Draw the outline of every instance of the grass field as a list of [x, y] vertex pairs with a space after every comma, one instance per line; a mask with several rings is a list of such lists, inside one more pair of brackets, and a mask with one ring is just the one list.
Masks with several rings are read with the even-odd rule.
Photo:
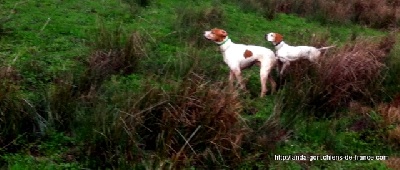
[[[12, 169], [290, 169], [398, 169], [400, 160], [400, 77], [400, 51], [397, 13], [388, 8], [376, 9], [383, 18], [378, 18], [362, 12], [353, 15], [352, 10], [338, 12], [341, 16], [329, 15], [329, 11], [341, 5], [341, 1], [326, 4], [315, 1], [316, 6], [303, 6], [298, 4], [312, 3], [306, 0], [264, 1], [238, 1], [118, 0], [89, 1], [36, 0], [22, 1], [0, 0], [0, 168]], [[317, 67], [303, 61], [292, 64], [279, 91], [264, 98], [258, 98], [260, 89], [258, 67], [244, 71], [248, 92], [233, 91], [227, 87], [228, 70], [216, 45], [202, 38], [202, 32], [215, 27], [226, 29], [233, 42], [258, 45], [273, 49], [273, 45], [263, 39], [267, 32], [278, 32], [284, 35], [286, 42], [295, 45], [336, 45], [335, 49], [327, 52], [321, 66]], [[277, 155], [305, 156], [306, 160], [279, 161]], [[374, 0], [355, 1], [354, 7], [365, 9], [370, 4], [377, 4]], [[356, 160], [356, 156], [373, 156], [374, 160]], [[273, 77], [279, 81], [278, 75], [274, 72]]]

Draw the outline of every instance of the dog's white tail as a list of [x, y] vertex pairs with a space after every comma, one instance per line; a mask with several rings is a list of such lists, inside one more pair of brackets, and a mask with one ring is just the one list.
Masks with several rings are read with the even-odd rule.
[[322, 47], [317, 50], [321, 50], [319, 51], [324, 50], [335, 47], [336, 46], [329, 46], [327, 47]]

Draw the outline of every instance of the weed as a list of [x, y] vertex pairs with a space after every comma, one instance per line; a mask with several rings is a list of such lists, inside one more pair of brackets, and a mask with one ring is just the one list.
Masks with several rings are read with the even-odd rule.
[[90, 89], [90, 87], [96, 87], [112, 75], [117, 74], [127, 75], [132, 73], [136, 71], [140, 60], [147, 55], [145, 46], [146, 40], [139, 32], [135, 32], [131, 33], [127, 39], [126, 36], [122, 31], [120, 27], [113, 31], [110, 31], [102, 25], [99, 29], [99, 32], [97, 37], [92, 44], [94, 51], [90, 56], [87, 64], [88, 70], [84, 74], [81, 81], [82, 86], [87, 86], [82, 89]]
[[0, 74], [0, 135], [2, 136], [0, 140], [0, 146], [4, 149], [8, 150], [9, 148], [13, 148], [14, 144], [11, 142], [16, 139], [17, 139], [20, 134], [29, 133], [34, 133], [37, 127], [38, 127], [35, 120], [35, 116], [31, 114], [33, 109], [29, 107], [30, 103], [24, 99], [20, 90], [21, 87], [18, 81], [12, 80], [17, 76], [17, 72], [11, 67], [1, 67]]
[[54, 127], [58, 131], [62, 131], [66, 132], [70, 131], [71, 123], [75, 120], [74, 113], [76, 109], [78, 100], [78, 93], [75, 91], [71, 75], [70, 77], [64, 76], [63, 78], [48, 87], [47, 92], [45, 99], [45, 103], [47, 103], [47, 109], [45, 109], [46, 114], [42, 116], [45, 117], [48, 123], [48, 126]]

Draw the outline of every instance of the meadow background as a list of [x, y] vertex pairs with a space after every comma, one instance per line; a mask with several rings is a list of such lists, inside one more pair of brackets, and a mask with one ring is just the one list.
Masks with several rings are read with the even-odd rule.
[[[186, 1], [172, 0], [66, 0], [0, 0], [0, 167], [7, 169], [368, 169], [400, 169], [400, 41], [399, 31], [400, 17], [399, 2], [395, 0], [261, 0], [190, 0]], [[227, 88], [228, 67], [224, 64], [217, 46], [203, 38], [202, 32], [215, 27], [224, 28], [234, 42], [275, 48], [263, 38], [267, 32], [278, 32], [285, 36], [285, 41], [292, 45], [337, 46], [325, 54], [320, 65], [313, 65], [305, 61], [292, 63], [287, 74], [281, 80], [274, 71], [273, 76], [280, 84], [279, 92], [263, 98], [257, 97], [260, 89], [258, 68], [243, 71], [248, 91], [233, 91]], [[388, 156], [388, 160], [358, 161], [276, 161], [274, 155], [383, 155]]]

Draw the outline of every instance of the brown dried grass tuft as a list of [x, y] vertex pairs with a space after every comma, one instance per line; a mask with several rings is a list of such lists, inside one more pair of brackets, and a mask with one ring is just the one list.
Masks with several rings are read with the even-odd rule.
[[[126, 93], [122, 99], [119, 93], [110, 98], [112, 102], [125, 102], [125, 104], [118, 104], [121, 106], [116, 117], [106, 111], [108, 109], [100, 109], [96, 115], [108, 115], [112, 121], [95, 129], [100, 132], [95, 135], [93, 142], [88, 148], [91, 157], [95, 157], [109, 165], [116, 165], [116, 161], [121, 157], [127, 158], [128, 162], [141, 162], [148, 158], [145, 153], [155, 153], [156, 157], [151, 158], [159, 161], [172, 160], [164, 167], [179, 168], [189, 165], [201, 167], [229, 165], [233, 166], [238, 164], [242, 156], [240, 152], [244, 137], [249, 130], [240, 117], [242, 106], [238, 94], [228, 89], [225, 82], [210, 83], [202, 76], [192, 73], [185, 78], [181, 84], [174, 86], [172, 90], [167, 92], [155, 87], [149, 82], [144, 85], [140, 93]], [[98, 107], [103, 108], [104, 104], [99, 103]]]
[[400, 169], [400, 158], [398, 157], [390, 157], [389, 159], [384, 161], [384, 162], [388, 168], [395, 170], [396, 170]]
[[133, 73], [138, 70], [137, 69], [140, 61], [143, 57], [147, 57], [147, 53], [145, 45], [148, 40], [138, 32], [132, 32], [125, 42], [121, 40], [124, 36], [122, 32], [118, 31], [113, 33], [109, 32], [105, 28], [101, 28], [98, 39], [93, 46], [95, 50], [89, 57], [88, 61], [86, 64], [88, 69], [86, 71], [82, 76], [79, 81], [78, 86], [80, 90], [84, 94], [88, 92], [92, 89], [98, 88], [101, 83], [112, 75], [118, 74], [127, 75]]
[[96, 51], [90, 56], [88, 64], [89, 64], [89, 68], [96, 77], [107, 77], [112, 74], [129, 74], [134, 72], [141, 57], [144, 57], [146, 54], [143, 37], [137, 32], [133, 32], [128, 39], [124, 47], [114, 48], [107, 48], [101, 49]]
[[15, 83], [18, 83], [21, 79], [22, 78], [19, 74], [18, 71], [13, 67], [10, 66], [6, 67], [0, 67], [0, 80], [4, 80], [11, 81]]
[[400, 110], [399, 99], [397, 96], [391, 103], [387, 104], [383, 103], [379, 105], [377, 109], [380, 114], [383, 118], [383, 126], [385, 127], [389, 127], [388, 131], [387, 132], [387, 137], [388, 141], [396, 145], [400, 145], [399, 140], [400, 142]]
[[342, 48], [337, 53], [323, 61], [320, 69], [324, 71], [319, 74], [320, 79], [322, 86], [326, 92], [325, 94], [329, 98], [325, 98], [326, 104], [336, 107], [342, 105], [346, 105], [349, 101], [360, 99], [373, 100], [373, 93], [380, 89], [378, 84], [383, 78], [381, 73], [385, 66], [382, 62], [387, 53], [379, 48], [379, 44], [374, 44], [369, 41], [371, 40], [358, 40], [353, 44], [349, 44]]
[[[224, 155], [224, 159], [228, 160], [232, 160], [240, 158], [240, 148], [246, 129], [240, 122], [240, 114], [242, 106], [237, 93], [227, 89], [224, 83], [209, 84], [204, 78], [197, 75], [191, 75], [181, 86], [173, 97], [171, 105], [164, 112], [162, 122], [169, 131], [173, 137], [171, 143], [166, 144], [172, 148], [169, 154], [173, 155], [172, 159], [177, 162], [184, 154], [194, 152], [189, 148], [193, 148], [197, 153], [195, 157], [198, 166], [206, 166], [206, 162], [210, 161], [215, 163], [219, 162], [213, 159], [215, 157], [220, 157], [220, 155], [213, 155], [218, 153]], [[192, 135], [190, 146], [184, 148], [182, 137], [187, 137]], [[177, 132], [183, 134], [178, 136]], [[191, 156], [183, 156], [188, 158]], [[198, 129], [197, 133], [194, 132]], [[171, 128], [174, 128], [174, 132]]]

